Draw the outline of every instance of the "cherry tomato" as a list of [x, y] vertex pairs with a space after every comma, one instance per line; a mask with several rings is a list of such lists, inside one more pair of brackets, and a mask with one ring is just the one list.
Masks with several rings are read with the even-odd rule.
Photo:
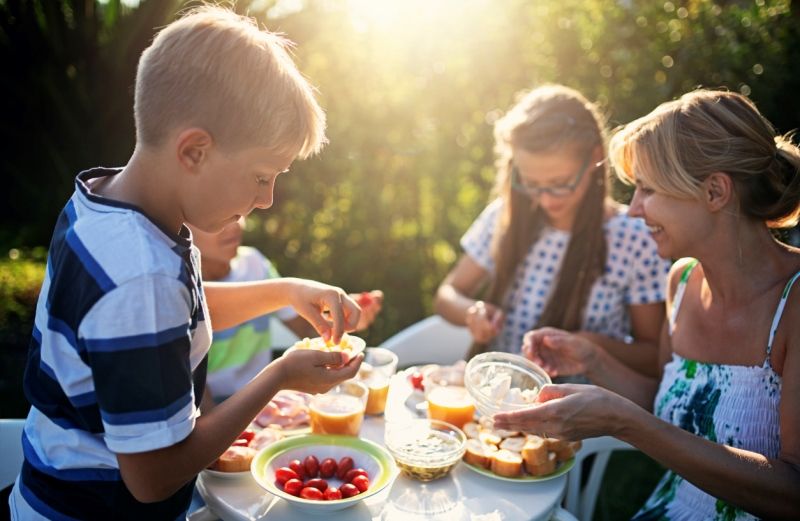
[[343, 481], [352, 483], [354, 479], [359, 476], [363, 476], [369, 478], [367, 471], [362, 468], [354, 469], [349, 470], [343, 479]]
[[314, 478], [309, 480], [305, 482], [305, 487], [312, 487], [317, 489], [323, 492], [328, 488], [328, 484], [326, 480], [318, 478]]
[[361, 475], [353, 477], [352, 484], [356, 486], [360, 492], [364, 492], [368, 489], [370, 484], [368, 477]]
[[255, 436], [255, 431], [248, 429], [244, 431], [238, 436], [238, 439], [243, 439], [247, 441], [248, 443], [252, 441]]
[[319, 474], [321, 478], [329, 478], [333, 477], [336, 473], [337, 469], [337, 465], [336, 461], [332, 458], [326, 458], [320, 463]]
[[316, 478], [318, 474], [319, 468], [319, 463], [317, 457], [310, 455], [304, 459], [303, 465], [306, 473], [306, 477], [311, 478]]
[[345, 456], [339, 460], [337, 467], [336, 475], [339, 479], [347, 481], [349, 480], [345, 480], [345, 476], [349, 470], [353, 468], [354, 464], [353, 460], [350, 456]]
[[372, 304], [374, 300], [372, 296], [369, 292], [361, 292], [357, 298], [357, 302], [360, 307], [366, 307]]
[[246, 447], [249, 445], [249, 441], [245, 439], [238, 439], [233, 442], [231, 446], [236, 447], [238, 446], [242, 447]]
[[276, 482], [281, 485], [283, 485], [288, 481], [292, 479], [300, 479], [300, 477], [295, 471], [290, 468], [286, 467], [282, 467], [275, 471]]
[[334, 487], [330, 487], [325, 490], [324, 495], [325, 500], [338, 500], [342, 499], [342, 494], [338, 488]]
[[295, 459], [290, 462], [288, 466], [291, 470], [295, 471], [301, 480], [305, 479], [306, 475], [305, 474], [305, 468], [299, 460]]
[[300, 492], [300, 497], [305, 499], [314, 500], [324, 500], [324, 496], [322, 492], [316, 488], [310, 487], [304, 487]]
[[342, 485], [339, 490], [343, 498], [347, 498], [352, 497], [360, 493], [359, 489], [354, 485], [350, 483], [345, 483], [347, 484]]
[[409, 380], [414, 389], [422, 391], [424, 390], [423, 377], [422, 373], [416, 371], [409, 376]]
[[302, 481], [298, 479], [289, 479], [283, 486], [283, 490], [287, 493], [295, 496], [299, 495], [304, 486]]

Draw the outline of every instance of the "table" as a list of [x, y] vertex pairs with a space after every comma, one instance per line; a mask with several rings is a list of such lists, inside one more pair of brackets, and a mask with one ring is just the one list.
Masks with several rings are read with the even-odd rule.
[[[445, 477], [424, 484], [400, 474], [392, 486], [351, 508], [324, 514], [325, 521], [415, 521], [419, 520], [450, 521], [536, 521], [549, 519], [563, 497], [567, 479], [566, 474], [547, 481], [514, 483], [491, 478], [474, 472], [460, 463]], [[291, 504], [265, 491], [250, 477], [239, 480], [222, 479], [201, 474], [196, 486], [212, 513], [226, 521], [288, 521], [315, 517], [294, 508]], [[361, 437], [383, 444], [384, 425], [386, 421], [401, 421], [416, 415], [404, 404], [411, 391], [404, 374], [398, 374], [392, 379], [385, 416], [367, 417], [362, 426]]]

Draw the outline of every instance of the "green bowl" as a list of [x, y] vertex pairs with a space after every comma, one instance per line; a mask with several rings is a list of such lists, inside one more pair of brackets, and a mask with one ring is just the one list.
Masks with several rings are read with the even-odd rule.
[[[285, 500], [297, 508], [308, 513], [321, 514], [350, 507], [380, 492], [391, 485], [398, 474], [398, 469], [391, 454], [384, 448], [370, 441], [350, 436], [310, 434], [286, 438], [264, 448], [254, 458], [251, 465], [251, 472], [256, 482], [268, 492]], [[370, 486], [366, 491], [352, 497], [339, 500], [323, 501], [308, 500], [286, 493], [275, 483], [275, 472], [278, 468], [287, 466], [291, 460], [297, 459], [302, 461], [309, 455], [316, 456], [320, 462], [326, 458], [334, 458], [337, 462], [344, 456], [351, 456], [355, 463], [354, 468], [364, 468], [369, 474]], [[342, 482], [334, 477], [327, 481], [338, 487]]]

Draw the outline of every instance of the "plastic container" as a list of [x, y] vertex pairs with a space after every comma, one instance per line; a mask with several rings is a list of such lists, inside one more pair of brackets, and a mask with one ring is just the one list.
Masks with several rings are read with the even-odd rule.
[[516, 410], [528, 407], [534, 402], [539, 391], [545, 385], [551, 383], [549, 375], [540, 367], [522, 356], [499, 352], [488, 352], [476, 356], [467, 364], [465, 372], [465, 385], [479, 412], [483, 415], [489, 417], [499, 412]]

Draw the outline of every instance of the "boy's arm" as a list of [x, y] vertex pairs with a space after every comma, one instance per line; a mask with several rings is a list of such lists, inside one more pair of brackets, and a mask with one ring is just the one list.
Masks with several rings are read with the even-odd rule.
[[360, 311], [358, 305], [339, 288], [308, 280], [293, 278], [277, 279], [239, 283], [228, 283], [208, 282], [204, 283], [204, 291], [212, 325], [215, 330], [227, 329], [290, 304], [324, 338], [331, 338], [337, 343], [345, 331], [353, 330], [358, 323]]
[[166, 448], [140, 453], [126, 454], [116, 453], [122, 477], [128, 489], [137, 500], [147, 503], [166, 499], [215, 460], [227, 449], [277, 391], [284, 388], [313, 392], [323, 392], [339, 382], [354, 377], [360, 365], [362, 357], [358, 356], [344, 366], [337, 368], [329, 368], [341, 364], [341, 353], [306, 350], [299, 350], [283, 356], [268, 366], [246, 386], [209, 412], [198, 418], [192, 431], [186, 438]]

